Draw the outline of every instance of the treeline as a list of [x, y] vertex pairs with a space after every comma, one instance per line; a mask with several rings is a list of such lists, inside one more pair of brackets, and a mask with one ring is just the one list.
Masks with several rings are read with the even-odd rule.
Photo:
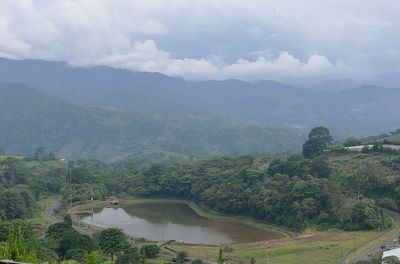
[[27, 218], [32, 217], [34, 212], [36, 199], [35, 194], [31, 187], [27, 183], [27, 176], [29, 172], [24, 170], [21, 166], [18, 165], [19, 162], [15, 159], [7, 159], [0, 162], [0, 220], [7, 220]]
[[310, 160], [304, 158], [300, 155], [294, 155], [285, 160], [274, 160], [266, 167], [249, 156], [219, 158], [192, 164], [177, 165], [169, 167], [155, 165], [136, 174], [126, 183], [126, 191], [132, 195], [169, 195], [194, 200], [206, 207], [223, 213], [248, 215], [275, 223], [297, 228], [304, 228], [309, 225], [344, 228], [350, 230], [386, 228], [390, 225], [390, 221], [375, 205], [374, 200], [359, 197], [355, 194], [349, 192], [330, 177], [331, 171], [328, 161], [320, 156]]
[[[328, 160], [321, 156], [311, 159], [306, 159], [300, 155], [293, 155], [286, 159], [255, 159], [250, 156], [224, 157], [203, 161], [173, 165], [173, 166], [154, 165], [141, 169], [127, 164], [123, 167], [115, 168], [100, 162], [91, 160], [81, 161], [69, 165], [51, 161], [29, 161], [10, 159], [0, 162], [2, 188], [0, 192], [1, 216], [3, 220], [22, 219], [32, 217], [36, 199], [42, 194], [56, 194], [64, 196], [62, 201], [66, 204], [94, 199], [103, 199], [108, 196], [126, 193], [135, 196], [169, 196], [194, 200], [202, 206], [225, 213], [247, 215], [275, 223], [297, 228], [303, 228], [309, 225], [325, 226], [330, 227], [334, 226], [350, 230], [384, 228], [391, 223], [376, 207], [374, 201], [365, 197], [374, 197], [372, 191], [381, 190], [378, 183], [373, 182], [374, 177], [369, 177], [369, 182], [362, 181], [364, 173], [350, 175], [340, 180], [332, 176], [332, 169]], [[398, 163], [394, 161], [389, 165], [398, 168]], [[385, 199], [386, 203], [396, 203], [392, 200]]]
[[[115, 111], [110, 108], [83, 107], [68, 103], [42, 93], [28, 86], [17, 84], [8, 84], [0, 83], [0, 122], [2, 126], [0, 133], [0, 147], [7, 153], [19, 153], [27, 155], [33, 152], [40, 146], [69, 159], [76, 159], [84, 157], [90, 157], [106, 161], [114, 160], [131, 155], [139, 163], [141, 158], [131, 154], [139, 152], [160, 151], [171, 153], [177, 158], [185, 157], [202, 158], [217, 155], [246, 153], [261, 154], [266, 152], [271, 153], [284, 153], [290, 151], [295, 151], [300, 148], [303, 137], [295, 129], [261, 127], [236, 123], [214, 114], [185, 112], [179, 112], [170, 113], [162, 111], [160, 113], [148, 112]], [[43, 157], [39, 151], [37, 158], [42, 159], [52, 158], [51, 153], [46, 153], [49, 157]], [[143, 96], [137, 98], [138, 104], [143, 105]]]
[[[45, 153], [44, 148], [38, 148], [32, 156], [20, 159], [9, 157], [0, 160], [0, 220], [24, 219], [32, 217], [35, 210], [36, 201], [40, 194], [46, 193], [48, 191], [51, 193], [55, 193], [59, 192], [62, 180], [55, 180], [54, 175], [58, 178], [60, 177], [55, 173], [52, 178], [48, 173], [44, 173], [43, 169], [33, 168], [29, 168], [30, 161], [55, 161], [55, 155], [50, 153]], [[46, 164], [44, 169], [47, 170], [51, 168], [45, 168], [50, 164]]]
[[369, 136], [365, 138], [361, 138], [351, 137], [346, 140], [343, 145], [347, 147], [352, 146], [364, 145], [373, 144], [371, 145], [378, 144], [376, 145], [383, 144], [390, 144], [399, 145], [400, 143], [396, 140], [391, 140], [391, 137], [400, 135], [400, 128], [395, 130], [388, 133], [383, 133], [376, 136]]
[[33, 264], [44, 263], [67, 263], [72, 264], [76, 263], [95, 264], [143, 264], [147, 263], [146, 259], [156, 257], [160, 251], [160, 247], [155, 244], [132, 245], [128, 239], [120, 229], [113, 228], [105, 229], [92, 236], [81, 234], [73, 228], [71, 218], [67, 215], [63, 221], [49, 226], [45, 232], [39, 232], [33, 228], [32, 224], [28, 221], [18, 220], [4, 222], [0, 222], [0, 259], [11, 259], [22, 262], [28, 262]]
[[4, 220], [20, 219], [32, 217], [34, 211], [35, 199], [32, 193], [28, 188], [24, 187], [15, 187], [17, 188], [4, 189], [0, 190], [0, 220]]
[[291, 227], [302, 228], [312, 225], [335, 227], [351, 230], [386, 228], [390, 226], [390, 220], [375, 206], [375, 201], [360, 195], [339, 182], [335, 177], [331, 177], [332, 170], [328, 160], [321, 156], [332, 141], [329, 130], [323, 127], [317, 127], [312, 129], [303, 147], [303, 155], [293, 155], [286, 159], [279, 159], [259, 161], [250, 156], [218, 158], [200, 162], [183, 164], [167, 167], [160, 165], [154, 165], [137, 173], [131, 177], [125, 185], [125, 191], [132, 195], [168, 195], [191, 199], [208, 208], [230, 214], [242, 214], [252, 216], [256, 218]]
[[[303, 148], [303, 155], [293, 155], [284, 159], [256, 159], [250, 156], [222, 157], [202, 161], [190, 162], [167, 166], [157, 164], [139, 169], [130, 163], [120, 164], [116, 167], [94, 160], [83, 160], [65, 163], [59, 161], [42, 159], [30, 160], [7, 158], [0, 161], [0, 201], [1, 209], [0, 216], [5, 220], [29, 218], [35, 208], [35, 200], [43, 194], [55, 194], [62, 195], [64, 204], [95, 199], [103, 199], [108, 196], [126, 194], [137, 196], [169, 196], [190, 199], [205, 207], [224, 213], [248, 215], [263, 220], [291, 227], [302, 228], [312, 225], [323, 227], [336, 227], [351, 230], [385, 228], [390, 225], [390, 220], [375, 206], [375, 199], [381, 204], [395, 204], [388, 208], [396, 206], [400, 200], [396, 195], [397, 185], [390, 186], [376, 174], [372, 176], [368, 174], [372, 169], [344, 174], [333, 173], [331, 162], [324, 155], [324, 149], [333, 141], [326, 128], [319, 127], [312, 130]], [[390, 165], [397, 169], [397, 161]], [[385, 196], [385, 192], [391, 195]]]

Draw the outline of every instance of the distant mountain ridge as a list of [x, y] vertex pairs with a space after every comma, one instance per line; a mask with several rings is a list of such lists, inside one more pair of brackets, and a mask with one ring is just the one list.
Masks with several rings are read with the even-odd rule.
[[248, 125], [240, 125], [212, 114], [191, 113], [181, 114], [172, 114], [136, 113], [81, 106], [66, 102], [46, 94], [26, 85], [0, 83], [0, 148], [11, 154], [29, 154], [39, 147], [45, 147], [48, 151], [55, 152], [58, 157], [69, 158], [95, 158], [107, 161], [122, 160], [126, 158], [137, 160], [137, 163], [155, 162], [160, 161], [170, 164], [177, 160], [209, 157], [214, 155], [279, 153], [290, 152], [299, 150], [304, 139], [298, 131], [281, 128], [264, 128]]
[[80, 67], [71, 67], [61, 62], [51, 62], [35, 60], [25, 60], [19, 61], [4, 59], [0, 59], [0, 82], [12, 82], [25, 83], [63, 100], [83, 106], [94, 106], [125, 111], [152, 113], [186, 114], [191, 113], [210, 113], [244, 123], [268, 127], [293, 127], [301, 129], [305, 132], [313, 126], [322, 125], [348, 133], [360, 136], [365, 136], [395, 129], [400, 125], [400, 105], [398, 101], [400, 97], [400, 89], [368, 86], [334, 92], [308, 89], [286, 85], [271, 81], [265, 81], [253, 83], [235, 80], [217, 81], [186, 81], [182, 79], [170, 77], [157, 73], [145, 73], [100, 66], [84, 68]]

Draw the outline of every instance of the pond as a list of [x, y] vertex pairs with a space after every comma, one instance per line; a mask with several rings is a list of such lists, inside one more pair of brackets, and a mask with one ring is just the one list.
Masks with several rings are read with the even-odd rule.
[[147, 239], [156, 241], [161, 240], [173, 240], [191, 243], [216, 244], [223, 244], [243, 242], [252, 242], [277, 238], [282, 238], [281, 234], [272, 231], [268, 231], [251, 227], [247, 225], [230, 221], [209, 219], [201, 217], [191, 208], [186, 204], [170, 202], [166, 203], [140, 203], [118, 208], [111, 208], [107, 207], [103, 208], [95, 209], [93, 215], [81, 219], [85, 223], [105, 228], [114, 227], [123, 229], [124, 233], [137, 237], [142, 237]]

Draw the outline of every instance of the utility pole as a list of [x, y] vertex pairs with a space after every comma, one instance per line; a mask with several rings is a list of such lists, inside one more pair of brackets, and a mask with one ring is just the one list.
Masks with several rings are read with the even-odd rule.
[[71, 174], [72, 168], [69, 168], [69, 179], [70, 183], [69, 181], [70, 189], [70, 206], [72, 209], [72, 172]]
[[268, 264], [268, 256], [269, 255], [265, 254], [266, 260], [266, 264]]

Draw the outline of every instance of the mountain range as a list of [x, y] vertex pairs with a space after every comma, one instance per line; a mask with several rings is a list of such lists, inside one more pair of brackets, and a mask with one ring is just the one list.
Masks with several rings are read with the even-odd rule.
[[301, 129], [306, 132], [310, 128], [317, 125], [323, 125], [349, 134], [365, 136], [396, 129], [400, 123], [400, 106], [397, 102], [400, 98], [400, 89], [392, 89], [369, 85], [335, 91], [323, 91], [291, 86], [272, 81], [262, 81], [253, 83], [235, 80], [215, 81], [188, 81], [156, 73], [135, 72], [107, 67], [73, 67], [61, 62], [52, 62], [36, 60], [16, 60], [0, 59], [0, 82], [8, 83], [14, 82], [27, 84], [63, 100], [82, 106], [95, 106], [126, 111], [152, 113], [212, 113], [236, 121], [266, 127], [292, 127]]
[[28, 154], [33, 153], [37, 147], [44, 147], [49, 151], [56, 153], [59, 158], [95, 158], [107, 161], [112, 161], [124, 159], [131, 159], [146, 163], [147, 161], [172, 162], [177, 159], [181, 160], [227, 154], [245, 154], [282, 153], [298, 150], [304, 137], [299, 133], [290, 129], [280, 128], [264, 128], [252, 125], [237, 124], [219, 116], [204, 113], [170, 114], [138, 113], [94, 107], [79, 106], [59, 99], [23, 84], [2, 84], [0, 86], [0, 121], [2, 128], [0, 132], [0, 148], [10, 154]]
[[107, 67], [74, 67], [62, 62], [53, 62], [37, 60], [20, 60], [0, 59], [0, 120], [2, 127], [0, 134], [0, 147], [11, 153], [29, 153], [41, 145], [61, 156], [70, 158], [93, 157], [105, 160], [115, 160], [128, 158], [148, 160], [155, 156], [164, 161], [195, 158], [226, 154], [244, 154], [281, 153], [298, 151], [309, 129], [315, 126], [322, 125], [329, 127], [339, 135], [365, 136], [393, 130], [399, 127], [400, 121], [400, 90], [374, 86], [349, 87], [338, 91], [318, 90], [292, 86], [272, 81], [262, 81], [254, 83], [235, 80], [215, 81], [189, 81], [156, 73], [135, 72]]

